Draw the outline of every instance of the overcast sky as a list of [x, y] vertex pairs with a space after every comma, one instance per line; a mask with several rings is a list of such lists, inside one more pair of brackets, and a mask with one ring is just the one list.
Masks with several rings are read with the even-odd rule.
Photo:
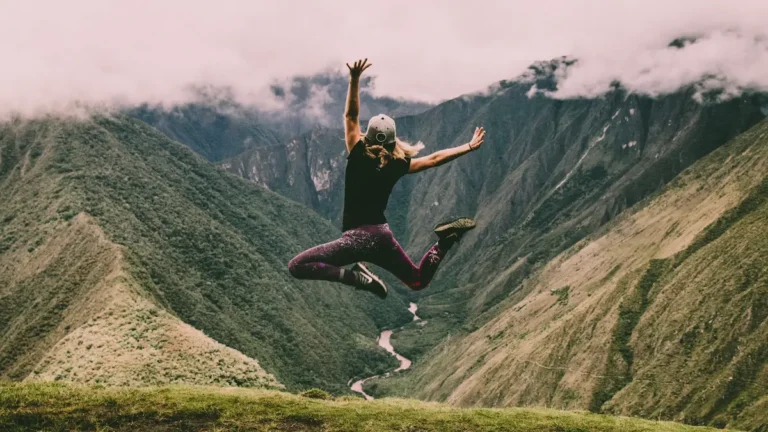
[[[745, 88], [768, 90], [768, 0], [653, 0], [419, 1], [371, 1], [99, 0], [0, 0], [0, 115], [15, 112], [30, 114], [71, 109], [73, 102], [103, 106], [148, 103], [169, 105], [186, 102], [192, 98], [191, 86], [230, 87], [240, 101], [270, 107], [268, 85], [276, 79], [344, 68], [344, 63], [367, 56], [374, 66], [368, 71], [376, 77], [377, 94], [435, 102], [484, 89], [493, 82], [514, 77], [533, 61], [569, 55], [581, 60], [560, 83], [559, 97], [594, 96], [604, 92], [615, 78], [634, 91], [655, 94], [668, 92], [709, 75], [713, 86], [723, 86], [735, 94]], [[680, 51], [665, 48], [670, 39], [686, 35], [699, 36], [699, 42]]]

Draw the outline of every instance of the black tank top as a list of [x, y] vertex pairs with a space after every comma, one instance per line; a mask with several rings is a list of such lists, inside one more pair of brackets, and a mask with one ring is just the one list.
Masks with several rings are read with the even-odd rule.
[[392, 190], [397, 181], [409, 171], [411, 158], [391, 159], [384, 167], [378, 168], [379, 160], [365, 156], [365, 144], [361, 139], [354, 147], [349, 155], [345, 175], [345, 190], [343, 220], [343, 231], [365, 225], [382, 224], [387, 222], [384, 213]]

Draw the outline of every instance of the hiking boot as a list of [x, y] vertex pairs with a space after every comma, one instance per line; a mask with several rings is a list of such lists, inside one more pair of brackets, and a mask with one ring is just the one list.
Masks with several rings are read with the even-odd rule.
[[351, 269], [357, 277], [357, 281], [355, 285], [356, 289], [361, 290], [368, 291], [376, 295], [381, 299], [385, 299], [388, 294], [388, 290], [383, 281], [372, 272], [364, 265], [361, 263], [356, 263]]
[[450, 242], [457, 241], [468, 231], [475, 228], [476, 224], [473, 219], [466, 217], [463, 217], [438, 224], [434, 230], [441, 242], [449, 241]]

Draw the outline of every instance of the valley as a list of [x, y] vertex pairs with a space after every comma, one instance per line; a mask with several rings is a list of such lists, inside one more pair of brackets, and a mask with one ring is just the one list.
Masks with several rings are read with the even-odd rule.
[[135, 119], [119, 117], [83, 121], [54, 119], [5, 124], [0, 132], [0, 188], [3, 204], [0, 208], [0, 378], [17, 380], [54, 379], [79, 383], [126, 384], [188, 383], [257, 386], [277, 383], [291, 390], [318, 387], [343, 392], [350, 377], [375, 375], [397, 363], [375, 347], [377, 329], [410, 320], [407, 303], [393, 295], [386, 304], [327, 284], [296, 282], [284, 268], [291, 257], [305, 248], [335, 237], [338, 232], [328, 223], [297, 204], [221, 172], [200, 157]]
[[[406, 358], [395, 352], [390, 340], [394, 330], [384, 330], [377, 339], [378, 345], [384, 349], [392, 355], [400, 362], [400, 366], [392, 372], [388, 372], [382, 376], [374, 376], [365, 378], [354, 382], [351, 386], [351, 390], [362, 395], [367, 400], [374, 400], [370, 395], [366, 394], [363, 388], [367, 381], [378, 378], [387, 378], [393, 373], [395, 373], [409, 369], [413, 363]], [[408, 309], [413, 315], [413, 322], [420, 321], [420, 318], [415, 314], [418, 308], [416, 304], [411, 302]], [[426, 322], [422, 322], [418, 324], [421, 325], [426, 324]]]
[[[678, 374], [695, 374], [682, 394], [660, 394], [670, 371], [653, 370], [651, 379], [634, 376], [643, 359], [634, 353], [656, 288], [656, 278], [672, 277], [686, 268], [668, 264], [753, 193], [764, 179], [762, 121], [765, 116], [764, 98], [756, 94], [721, 102], [696, 103], [691, 89], [653, 99], [616, 91], [596, 100], [555, 100], [527, 94], [531, 86], [546, 87], [549, 71], [563, 66], [555, 61], [531, 68], [531, 75], [502, 83], [493, 93], [460, 97], [416, 115], [398, 118], [398, 130], [406, 139], [426, 141], [428, 151], [463, 143], [474, 123], [489, 129], [489, 146], [442, 169], [403, 179], [394, 192], [388, 212], [393, 230], [412, 256], [417, 256], [430, 244], [431, 225], [452, 215], [472, 215], [479, 225], [449, 257], [430, 289], [410, 294], [385, 273], [385, 279], [411, 301], [419, 301], [420, 315], [431, 322], [425, 329], [411, 325], [391, 338], [395, 350], [415, 363], [411, 369], [395, 377], [365, 381], [364, 392], [375, 397], [397, 396], [449, 402], [459, 406], [542, 406], [659, 417], [692, 423], [751, 428], [766, 421], [757, 414], [766, 385], [760, 377], [766, 362], [750, 363], [748, 378], [727, 388], [719, 384], [692, 400], [698, 386], [710, 386], [720, 367], [742, 369], [731, 350], [737, 340], [759, 340], [758, 333], [710, 336], [729, 354], [716, 354], [720, 366]], [[339, 227], [343, 185], [344, 152], [336, 145], [342, 135], [339, 129], [317, 129], [281, 145], [255, 148], [222, 163], [221, 167], [311, 208]], [[549, 269], [585, 248], [605, 258], [586, 258], [551, 275]], [[673, 338], [689, 339], [706, 327], [699, 323], [695, 330], [661, 327]], [[627, 220], [659, 199], [666, 213]], [[716, 174], [729, 182], [702, 183], [724, 159], [732, 162]], [[715, 310], [724, 303], [713, 295], [695, 304]], [[748, 284], [759, 299], [760, 276], [753, 275]], [[734, 306], [734, 317], [753, 309], [748, 302]], [[692, 347], [669, 355], [680, 360], [696, 353]], [[645, 404], [624, 396], [638, 392], [644, 387]], [[743, 160], [730, 148], [752, 146]], [[729, 395], [719, 405], [712, 402], [725, 393]], [[610, 244], [628, 245], [619, 249], [603, 249]]]

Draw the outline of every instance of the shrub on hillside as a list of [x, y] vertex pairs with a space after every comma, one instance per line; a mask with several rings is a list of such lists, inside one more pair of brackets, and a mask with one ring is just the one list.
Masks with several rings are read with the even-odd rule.
[[300, 396], [313, 399], [328, 400], [333, 399], [331, 395], [325, 391], [320, 389], [314, 388], [300, 393]]

